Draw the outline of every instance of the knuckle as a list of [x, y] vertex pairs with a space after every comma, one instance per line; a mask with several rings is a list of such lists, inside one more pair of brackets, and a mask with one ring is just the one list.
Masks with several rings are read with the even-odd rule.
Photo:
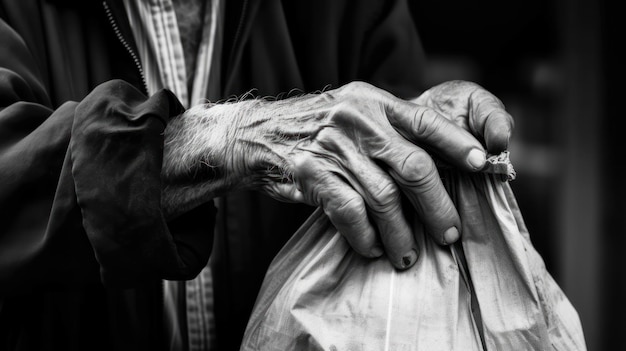
[[488, 111], [492, 110], [499, 111], [505, 110], [505, 106], [503, 102], [497, 97], [488, 91], [481, 88], [476, 90], [471, 94], [471, 98], [473, 99], [478, 111]]
[[340, 94], [344, 97], [355, 97], [361, 99], [365, 97], [370, 97], [377, 96], [371, 94], [376, 94], [381, 92], [382, 90], [369, 83], [361, 81], [353, 81], [346, 84], [339, 89]]
[[427, 138], [431, 134], [438, 128], [441, 123], [439, 114], [432, 109], [426, 108], [421, 107], [416, 110], [414, 117], [411, 121], [411, 129], [419, 136], [423, 138]]
[[354, 81], [347, 83], [345, 86], [346, 91], [352, 93], [356, 93], [361, 92], [366, 89], [372, 88], [371, 84], [361, 81]]
[[339, 204], [338, 204], [337, 208], [340, 213], [346, 213], [353, 214], [363, 212], [364, 214], [364, 203], [363, 198], [357, 195], [353, 195], [340, 200]]
[[330, 218], [346, 224], [357, 222], [366, 215], [365, 204], [364, 200], [359, 195], [348, 195], [337, 199], [329, 206], [325, 209]]
[[372, 196], [373, 200], [371, 205], [372, 209], [378, 212], [391, 210], [396, 207], [393, 205], [397, 204], [400, 197], [400, 193], [398, 188], [393, 182], [389, 181], [384, 181], [376, 185], [371, 191]]
[[412, 185], [422, 185], [429, 181], [429, 179], [435, 178], [437, 172], [435, 164], [431, 157], [425, 151], [419, 150], [414, 150], [405, 157], [401, 165], [401, 174], [403, 175], [403, 179]]

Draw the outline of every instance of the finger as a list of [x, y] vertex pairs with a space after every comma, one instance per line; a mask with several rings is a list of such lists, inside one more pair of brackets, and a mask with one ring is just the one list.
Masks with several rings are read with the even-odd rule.
[[369, 217], [376, 225], [389, 260], [394, 266], [400, 269], [405, 269], [412, 266], [417, 260], [419, 251], [411, 229], [404, 216], [402, 209], [400, 191], [392, 178], [369, 158], [357, 151], [352, 144], [338, 136], [333, 139], [343, 148], [342, 155], [348, 171], [344, 175], [347, 181], [363, 198], [367, 206]]
[[303, 195], [309, 203], [322, 207], [324, 211], [337, 230], [344, 236], [352, 248], [358, 253], [367, 257], [378, 257], [383, 254], [383, 250], [377, 238], [375, 229], [369, 221], [365, 204], [362, 197], [349, 185], [337, 175], [338, 168], [332, 162], [310, 155], [303, 155], [296, 160], [294, 167], [294, 179]]
[[470, 96], [469, 103], [469, 122], [471, 130], [478, 135], [483, 136], [488, 151], [493, 154], [499, 153], [507, 149], [510, 137], [514, 127], [514, 122], [512, 116], [505, 111], [504, 106], [500, 100], [488, 91], [483, 89], [478, 89]]
[[484, 167], [486, 160], [485, 150], [481, 144], [473, 135], [431, 108], [417, 105], [391, 96], [386, 105], [387, 116], [394, 128], [409, 141], [422, 145], [435, 154], [462, 169], [476, 171]]
[[378, 240], [375, 229], [368, 220], [367, 211], [363, 198], [347, 184], [343, 183], [337, 178], [335, 183], [327, 184], [328, 189], [333, 189], [333, 192], [326, 192], [322, 198], [322, 206], [325, 212], [338, 231], [344, 236], [352, 248], [358, 253], [366, 257], [379, 257], [385, 252]]
[[513, 120], [511, 116], [503, 110], [499, 110], [497, 111], [492, 111], [485, 120], [485, 124], [483, 128], [484, 132], [484, 137], [487, 149], [491, 154], [498, 154], [507, 149], [508, 149], [509, 143], [513, 128]]
[[427, 232], [440, 244], [450, 244], [459, 239], [460, 218], [453, 203], [443, 185], [433, 160], [425, 151], [399, 137], [393, 148], [388, 148], [385, 154], [381, 155], [381, 160], [390, 166], [390, 173], [415, 208], [419, 219], [423, 222]]
[[[319, 133], [317, 138], [319, 149], [313, 150], [320, 159], [322, 169], [330, 169], [354, 189], [364, 202], [367, 209], [367, 216], [376, 225], [388, 257], [391, 263], [398, 268], [403, 269], [410, 267], [417, 261], [418, 250], [410, 228], [403, 215], [401, 203], [400, 193], [392, 178], [363, 153], [358, 148], [343, 132], [330, 128]], [[333, 207], [326, 206], [327, 212], [333, 212]], [[336, 194], [329, 193], [331, 197], [330, 202], [331, 204]], [[352, 243], [358, 240], [349, 239]]]

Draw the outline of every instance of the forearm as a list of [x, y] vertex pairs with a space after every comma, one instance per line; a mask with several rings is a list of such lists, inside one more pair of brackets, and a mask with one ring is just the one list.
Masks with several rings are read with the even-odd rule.
[[[236, 148], [241, 148], [248, 140], [248, 149], [249, 153], [262, 153], [260, 141], [251, 141], [245, 134], [246, 126], [254, 125], [258, 131], [258, 137], [264, 133], [262, 124], [270, 120], [260, 118], [258, 123], [253, 122], [258, 113], [263, 102], [254, 100], [243, 102], [195, 106], [171, 121], [165, 129], [165, 139], [162, 178], [164, 187], [162, 205], [166, 217], [173, 217], [211, 199], [227, 192], [251, 187], [260, 181], [258, 173], [253, 172], [250, 164], [245, 164], [245, 160], [236, 157]], [[246, 155], [251, 159], [256, 156]]]
[[295, 149], [306, 146], [310, 138], [326, 126], [324, 120], [328, 118], [328, 108], [330, 104], [325, 95], [312, 94], [280, 101], [253, 100], [221, 104], [195, 106], [170, 122], [165, 131], [165, 144], [162, 176], [164, 187], [162, 205], [167, 217], [174, 216], [224, 193], [241, 189], [257, 189], [263, 187], [268, 191], [268, 184], [292, 183], [291, 170], [293, 166], [288, 159]]
[[[164, 132], [165, 136], [162, 172], [161, 173], [163, 183], [162, 206], [166, 218], [172, 217], [223, 193], [233, 187], [225, 172], [224, 164], [225, 152], [220, 153], [229, 138], [229, 123], [216, 123], [217, 119], [223, 117], [225, 122], [229, 118], [236, 118], [237, 105], [216, 105], [209, 109], [210, 113], [199, 115], [192, 113], [199, 108], [195, 107], [170, 121]], [[231, 113], [217, 113], [228, 109]]]

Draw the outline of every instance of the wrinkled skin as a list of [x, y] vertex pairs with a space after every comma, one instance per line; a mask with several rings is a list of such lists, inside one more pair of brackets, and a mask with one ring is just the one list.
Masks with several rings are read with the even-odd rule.
[[[164, 192], [164, 207], [182, 209], [233, 189], [248, 188], [260, 190], [279, 200], [305, 203], [322, 207], [329, 218], [357, 252], [368, 257], [378, 257], [385, 252], [394, 266], [402, 269], [412, 266], [417, 260], [419, 249], [401, 209], [401, 193], [408, 198], [428, 232], [440, 244], [450, 244], [459, 238], [460, 218], [441, 181], [433, 160], [426, 149], [456, 167], [473, 172], [484, 167], [486, 151], [496, 153], [506, 148], [513, 123], [499, 100], [475, 83], [453, 81], [436, 86], [410, 102], [399, 99], [384, 91], [366, 83], [355, 82], [324, 93], [277, 101], [256, 100], [227, 104], [194, 107], [170, 124], [167, 129], [163, 177], [167, 186]], [[198, 179], [198, 174], [205, 174], [206, 169], [211, 169], [213, 176], [206, 180]], [[194, 182], [180, 185], [180, 179], [193, 178]]]
[[418, 97], [412, 100], [416, 104], [432, 108], [453, 121], [459, 126], [470, 132], [484, 144], [490, 154], [497, 154], [507, 149], [514, 126], [513, 118], [507, 113], [503, 104], [499, 99], [475, 83], [464, 81], [449, 81], [431, 88]]

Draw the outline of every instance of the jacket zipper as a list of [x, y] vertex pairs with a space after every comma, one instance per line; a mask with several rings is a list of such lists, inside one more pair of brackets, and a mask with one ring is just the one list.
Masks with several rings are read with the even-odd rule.
[[[121, 32], [118, 25], [108, 4], [106, 1], [102, 1], [102, 4], [110, 24], [115, 33], [116, 36], [120, 43], [122, 44], [133, 60], [142, 80], [144, 90], [146, 94], [148, 94], [148, 90], [144, 72], [143, 68], [137, 54], [134, 51], [131, 46], [126, 40]], [[159, 314], [161, 312], [161, 316], [160, 320], [163, 320], [163, 315], [162, 315], [165, 303], [164, 300], [164, 284], [163, 280], [159, 280], [159, 285], [157, 291], [158, 296], [157, 298], [160, 304]]]
[[102, 3], [107, 17], [114, 31], [116, 36], [120, 42], [122, 44], [133, 60], [137, 69], [139, 71], [145, 92], [148, 93], [148, 89], [144, 72], [141, 63], [138, 56], [131, 47], [125, 39], [120, 30], [109, 6], [105, 0]]

